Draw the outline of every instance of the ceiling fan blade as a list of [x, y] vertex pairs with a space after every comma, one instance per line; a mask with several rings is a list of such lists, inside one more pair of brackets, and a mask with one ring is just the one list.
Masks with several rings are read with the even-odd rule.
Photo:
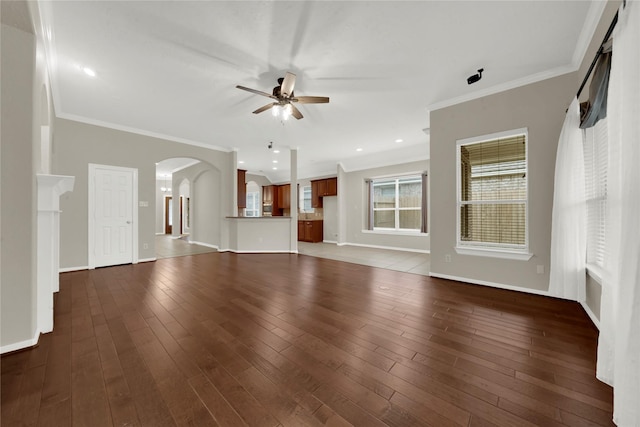
[[267, 110], [278, 104], [279, 103], [271, 103], [264, 106], [257, 109], [258, 110], [253, 111], [253, 114], [258, 114]]
[[259, 95], [265, 96], [273, 99], [277, 99], [277, 97], [276, 97], [271, 94], [254, 89], [248, 88], [243, 86], [237, 85], [236, 88], [243, 90]]
[[288, 104], [291, 106], [291, 115], [297, 119], [301, 119], [304, 117], [300, 111], [292, 104]]
[[293, 102], [297, 102], [303, 104], [309, 104], [316, 103], [314, 104], [323, 103], [329, 103], [329, 97], [313, 96], [298, 96], [300, 97], [292, 98], [291, 101]]
[[287, 72], [281, 85], [280, 95], [284, 96], [288, 98], [292, 96], [295, 84], [296, 76], [296, 75], [289, 72]]

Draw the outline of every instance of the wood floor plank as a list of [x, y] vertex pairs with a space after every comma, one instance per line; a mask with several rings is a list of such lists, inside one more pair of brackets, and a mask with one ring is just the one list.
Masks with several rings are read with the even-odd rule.
[[[210, 253], [135, 264], [60, 274], [60, 292], [55, 295], [55, 331], [42, 337], [37, 348], [1, 356], [1, 425], [76, 426], [146, 425], [249, 426], [445, 426], [612, 426], [612, 389], [595, 378], [597, 331], [578, 303], [295, 254], [251, 254]], [[399, 253], [396, 263], [405, 262]]]

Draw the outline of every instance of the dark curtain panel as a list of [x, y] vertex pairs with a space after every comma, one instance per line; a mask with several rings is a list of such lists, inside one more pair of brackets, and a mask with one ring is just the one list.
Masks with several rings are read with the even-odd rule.
[[428, 176], [426, 172], [422, 174], [422, 192], [421, 215], [422, 219], [421, 224], [421, 233], [427, 233], [428, 218], [427, 187], [427, 178]]
[[368, 205], [367, 226], [367, 230], [373, 230], [374, 224], [374, 215], [373, 208], [374, 204], [373, 195], [373, 187], [372, 180], [365, 180], [367, 188], [368, 196]]
[[607, 118], [607, 99], [611, 61], [611, 52], [605, 52], [600, 55], [593, 74], [589, 90], [589, 100], [581, 105], [581, 121], [580, 128], [585, 129], [593, 126], [601, 119]]

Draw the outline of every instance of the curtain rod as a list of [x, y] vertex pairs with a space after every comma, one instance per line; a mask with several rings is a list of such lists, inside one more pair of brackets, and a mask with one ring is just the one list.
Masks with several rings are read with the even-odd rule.
[[[617, 11], [598, 50], [578, 90], [576, 97], [579, 98], [579, 97], [591, 74], [595, 66], [598, 59], [603, 52], [603, 47], [610, 37], [618, 21], [618, 13]], [[626, 4], [626, 0], [623, 0], [623, 8]]]
[[617, 11], [598, 50], [578, 90], [576, 97], [579, 98], [579, 97], [591, 74], [596, 64], [598, 59], [603, 52], [604, 45], [610, 37], [617, 23], [618, 19], [618, 13]]

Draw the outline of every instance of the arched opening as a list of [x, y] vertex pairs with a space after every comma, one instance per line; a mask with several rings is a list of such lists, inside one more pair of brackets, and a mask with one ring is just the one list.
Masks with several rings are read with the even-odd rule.
[[210, 164], [199, 159], [189, 158], [169, 158], [156, 163], [156, 226], [156, 258], [163, 258], [207, 252], [218, 247], [220, 232], [220, 197], [219, 192], [220, 176], [219, 171]]

